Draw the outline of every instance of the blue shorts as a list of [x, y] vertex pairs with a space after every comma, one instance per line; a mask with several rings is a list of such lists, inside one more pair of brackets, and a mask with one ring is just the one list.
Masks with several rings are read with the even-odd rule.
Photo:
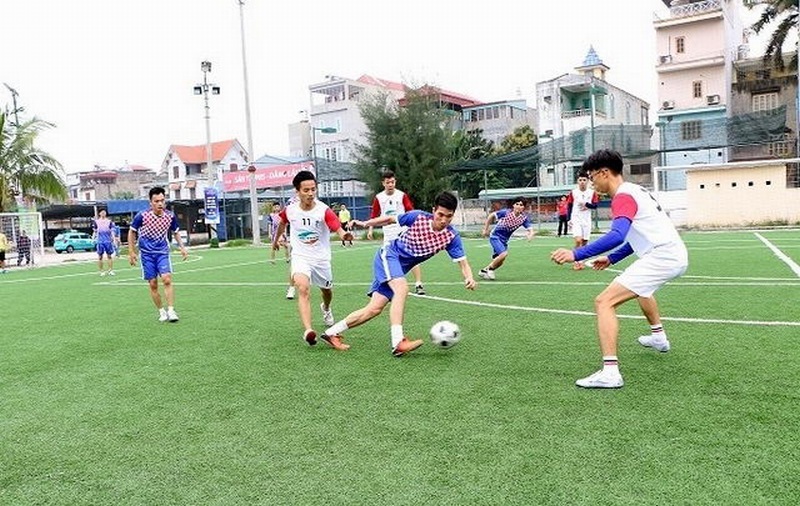
[[114, 248], [113, 243], [98, 242], [96, 245], [96, 251], [101, 258], [104, 254], [110, 255], [114, 254]]
[[400, 261], [396, 254], [393, 250], [382, 247], [377, 251], [373, 264], [374, 279], [371, 286], [367, 294], [371, 296], [376, 291], [390, 300], [393, 298], [394, 293], [388, 283], [392, 279], [405, 277], [406, 273], [414, 266], [404, 266]]
[[490, 244], [492, 248], [493, 252], [492, 258], [494, 258], [508, 250], [508, 239], [500, 238], [496, 236], [490, 235], [489, 240]]
[[171, 261], [169, 253], [150, 253], [142, 252], [140, 255], [140, 259], [143, 276], [143, 279], [149, 281], [165, 274], [169, 274], [172, 272], [171, 265]]

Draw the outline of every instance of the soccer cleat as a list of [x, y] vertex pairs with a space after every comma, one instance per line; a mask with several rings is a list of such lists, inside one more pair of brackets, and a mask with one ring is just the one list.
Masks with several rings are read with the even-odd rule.
[[479, 277], [483, 279], [487, 279], [487, 280], [491, 279], [489, 276], [488, 271], [485, 269], [480, 269], [479, 273]]
[[115, 271], [111, 270], [109, 270], [108, 273], [109, 276], [114, 276], [116, 275]]
[[158, 318], [160, 322], [166, 322], [168, 319], [168, 314], [166, 309], [162, 307], [159, 311], [159, 318]]
[[167, 311], [168, 322], [176, 322], [180, 319], [174, 309], [171, 309]]
[[319, 305], [323, 315], [323, 320], [326, 326], [330, 327], [330, 326], [334, 325], [335, 321], [332, 311], [330, 307], [326, 310], [323, 302]]
[[583, 388], [603, 388], [608, 389], [621, 388], [624, 384], [623, 377], [619, 374], [609, 373], [602, 370], [600, 370], [585, 378], [580, 379], [576, 381], [576, 385]]
[[415, 350], [424, 344], [422, 340], [410, 340], [405, 336], [392, 351], [393, 356], [400, 357]]
[[320, 337], [335, 349], [340, 351], [344, 351], [349, 350], [350, 346], [342, 342], [342, 336], [340, 335], [329, 336], [323, 333]]
[[313, 329], [309, 329], [305, 331], [303, 338], [306, 343], [310, 346], [313, 346], [317, 344], [317, 340], [316, 339], [317, 335], [315, 331]]
[[104, 277], [106, 274], [106, 272], [104, 271], [100, 271], [100, 274], [99, 272], [100, 277]]
[[286, 293], [286, 299], [291, 300], [295, 299], [295, 287], [293, 286], [289, 286]]
[[426, 292], [423, 285], [421, 284], [419, 284], [415, 286], [415, 294], [418, 295], [426, 295]]
[[652, 348], [660, 352], [665, 353], [670, 350], [670, 343], [666, 338], [662, 339], [658, 339], [652, 335], [643, 335], [638, 338], [638, 342], [643, 346], [647, 347]]

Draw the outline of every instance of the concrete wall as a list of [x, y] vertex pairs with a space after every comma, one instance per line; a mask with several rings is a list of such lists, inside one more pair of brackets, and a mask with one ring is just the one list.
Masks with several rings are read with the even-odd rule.
[[687, 200], [686, 221], [688, 226], [697, 227], [733, 226], [766, 223], [772, 221], [800, 222], [800, 188], [787, 188], [786, 164], [781, 162], [758, 161], [760, 162], [699, 166], [687, 169]]

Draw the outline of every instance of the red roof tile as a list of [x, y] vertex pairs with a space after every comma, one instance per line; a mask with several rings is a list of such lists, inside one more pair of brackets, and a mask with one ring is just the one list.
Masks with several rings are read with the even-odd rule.
[[[169, 148], [174, 151], [179, 158], [185, 163], [199, 164], [207, 161], [206, 150], [206, 144], [196, 146], [189, 146], [173, 145]], [[212, 150], [212, 161], [219, 161], [224, 157], [235, 143], [235, 139], [225, 141], [215, 142], [211, 144]]]

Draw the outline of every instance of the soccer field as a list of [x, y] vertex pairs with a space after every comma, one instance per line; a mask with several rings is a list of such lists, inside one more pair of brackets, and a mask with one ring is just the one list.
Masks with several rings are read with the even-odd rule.
[[[688, 273], [656, 293], [673, 350], [663, 355], [640, 346], [635, 339], [649, 330], [634, 301], [621, 307], [619, 363], [627, 385], [619, 391], [582, 390], [573, 383], [600, 368], [592, 301], [616, 272], [577, 271], [550, 263], [548, 252], [572, 240], [549, 237], [512, 241], [508, 260], [493, 282], [480, 280], [476, 292], [465, 291], [459, 270], [443, 253], [422, 265], [429, 297], [409, 297], [404, 328], [410, 337], [427, 339], [428, 328], [438, 320], [456, 321], [464, 332], [462, 342], [447, 352], [427, 344], [407, 357], [393, 358], [389, 351], [388, 312], [345, 335], [349, 352], [304, 345], [295, 302], [284, 299], [288, 264], [268, 264], [269, 251], [250, 247], [193, 250], [185, 263], [174, 257], [178, 324], [160, 323], [139, 272], [119, 259], [116, 278], [99, 278], [94, 262], [9, 272], [0, 278], [3, 315], [0, 336], [0, 504], [127, 505], [217, 504], [316, 505], [642, 505], [797, 504], [800, 491], [800, 231], [685, 233], [691, 259]], [[354, 248], [334, 247], [334, 312], [337, 320], [365, 304], [376, 243], [357, 241]], [[474, 273], [488, 262], [491, 251], [486, 240], [464, 240]], [[323, 330], [317, 289], [311, 299], [318, 331]]]

